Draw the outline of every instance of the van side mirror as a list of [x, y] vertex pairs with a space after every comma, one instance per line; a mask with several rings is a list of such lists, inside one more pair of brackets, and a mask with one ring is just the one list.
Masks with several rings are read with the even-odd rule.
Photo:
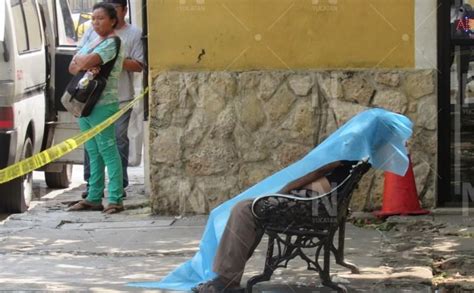
[[9, 62], [10, 60], [10, 56], [8, 48], [5, 39], [2, 43], [1, 41], [3, 48], [3, 58], [5, 62]]

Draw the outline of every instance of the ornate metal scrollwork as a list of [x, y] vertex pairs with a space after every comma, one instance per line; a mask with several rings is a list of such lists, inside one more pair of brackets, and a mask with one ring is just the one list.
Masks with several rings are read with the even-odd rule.
[[[342, 290], [340, 286], [330, 281], [329, 268], [329, 257], [332, 252], [338, 264], [348, 267], [354, 272], [358, 272], [357, 267], [344, 261], [344, 245], [345, 223], [352, 193], [360, 179], [370, 168], [370, 164], [366, 161], [361, 161], [353, 167], [348, 177], [340, 184], [328, 193], [311, 198], [300, 198], [292, 195], [274, 194], [262, 196], [256, 199], [252, 206], [252, 211], [260, 225], [269, 238], [265, 268], [263, 273], [250, 279], [247, 284], [247, 292], [251, 292], [252, 288], [256, 283], [269, 280], [275, 269], [280, 268], [286, 268], [290, 260], [298, 256], [302, 258], [307, 264], [307, 269], [318, 272], [323, 284], [337, 290]], [[337, 231], [339, 231], [338, 248], [333, 244], [333, 240]], [[324, 250], [324, 257], [322, 266], [319, 261], [319, 256]], [[314, 253], [314, 258], [303, 250], [313, 249]]]

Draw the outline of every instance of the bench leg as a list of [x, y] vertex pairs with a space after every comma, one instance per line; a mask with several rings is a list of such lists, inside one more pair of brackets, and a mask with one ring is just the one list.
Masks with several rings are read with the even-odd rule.
[[325, 286], [335, 290], [338, 292], [345, 293], [349, 292], [348, 291], [346, 287], [342, 285], [337, 284], [331, 281], [327, 282], [323, 281], [322, 284]]
[[355, 265], [351, 263], [344, 260], [344, 253], [345, 231], [345, 220], [344, 220], [340, 223], [339, 227], [338, 236], [338, 247], [336, 250], [333, 244], [333, 246], [336, 262], [338, 264], [342, 266], [350, 269], [352, 274], [360, 274], [360, 272], [359, 268]]
[[268, 242], [267, 257], [265, 261], [265, 267], [262, 274], [254, 276], [247, 281], [247, 287], [245, 288], [245, 292], [248, 293], [252, 293], [252, 287], [256, 284], [262, 282], [269, 281], [272, 276], [275, 269], [273, 261], [273, 249], [275, 245], [275, 236], [269, 234], [268, 238]]
[[270, 280], [273, 273], [273, 269], [271, 269], [266, 263], [265, 267], [264, 272], [261, 274], [253, 277], [248, 280], [245, 293], [251, 293], [252, 291], [253, 286], [257, 284], [258, 283]]
[[322, 281], [323, 285], [328, 286], [332, 288], [333, 283], [330, 278], [330, 254], [332, 242], [331, 239], [332, 237], [328, 236], [324, 241], [323, 247], [324, 251], [323, 260], [323, 269], [319, 272], [320, 278]]
[[347, 292], [347, 289], [343, 286], [335, 283], [331, 280], [330, 275], [330, 256], [333, 249], [333, 243], [334, 233], [331, 235], [327, 236], [327, 237], [324, 241], [324, 253], [323, 270], [319, 272], [320, 278], [322, 282], [322, 285], [334, 289], [338, 292]]
[[268, 246], [265, 264], [264, 270], [262, 274], [254, 276], [247, 281], [246, 291], [244, 292], [249, 293], [253, 292], [252, 291], [252, 287], [256, 284], [260, 282], [269, 281], [275, 269], [276, 264], [273, 263], [273, 253], [275, 241], [276, 241], [275, 236], [269, 235]]

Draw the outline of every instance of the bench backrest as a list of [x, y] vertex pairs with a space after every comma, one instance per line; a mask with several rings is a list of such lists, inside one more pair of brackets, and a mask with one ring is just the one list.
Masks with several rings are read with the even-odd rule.
[[350, 173], [339, 185], [334, 187], [331, 191], [313, 198], [299, 198], [291, 196], [281, 195], [268, 195], [256, 199], [253, 206], [253, 213], [264, 226], [277, 227], [288, 229], [294, 229], [325, 230], [331, 227], [336, 227], [340, 222], [345, 220], [352, 194], [358, 183], [363, 176], [370, 168], [370, 164], [366, 160], [358, 162], [351, 170]]

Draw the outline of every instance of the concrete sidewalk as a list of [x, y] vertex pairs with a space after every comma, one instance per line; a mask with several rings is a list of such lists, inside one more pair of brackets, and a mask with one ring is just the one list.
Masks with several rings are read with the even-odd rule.
[[[159, 280], [180, 264], [193, 256], [197, 249], [206, 220], [205, 216], [197, 216], [180, 218], [152, 216], [142, 183], [129, 187], [126, 211], [113, 215], [105, 215], [99, 212], [65, 212], [67, 204], [80, 198], [83, 186], [47, 195], [26, 213], [11, 216], [0, 224], [0, 290], [93, 291], [103, 292], [120, 291], [154, 291], [137, 289], [125, 286], [129, 282]], [[383, 223], [376, 223], [365, 215], [356, 215], [356, 225], [347, 224], [346, 258], [361, 268], [361, 275], [353, 275], [345, 268], [333, 265], [331, 271], [336, 282], [341, 282], [352, 292], [432, 292], [432, 287], [439, 292], [458, 290], [474, 290], [474, 223], [473, 218], [445, 212], [423, 217], [394, 217]], [[332, 292], [320, 286], [320, 280], [316, 273], [307, 271], [304, 263], [298, 260], [290, 263], [290, 268], [276, 271], [271, 282], [265, 283], [256, 288], [258, 292]], [[263, 268], [266, 241], [263, 241], [247, 266], [243, 282], [251, 276], [259, 273]]]

